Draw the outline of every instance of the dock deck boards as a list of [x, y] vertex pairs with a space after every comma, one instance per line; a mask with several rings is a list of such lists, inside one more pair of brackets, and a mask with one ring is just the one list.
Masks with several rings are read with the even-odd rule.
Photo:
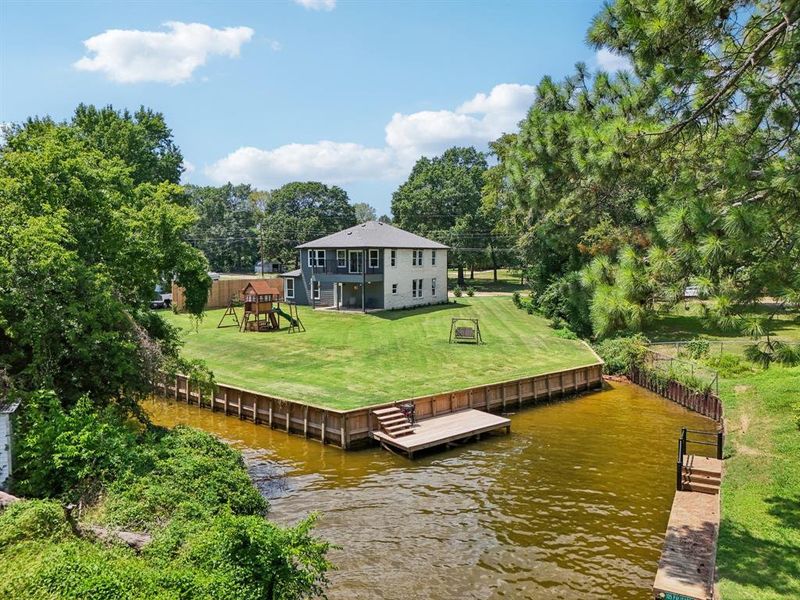
[[381, 431], [371, 431], [372, 437], [392, 447], [407, 453], [411, 456], [414, 452], [460, 440], [491, 431], [504, 428], [510, 431], [510, 419], [474, 409], [465, 410], [422, 420], [413, 426], [414, 433], [398, 437], [393, 437]]
[[696, 492], [677, 491], [674, 498], [662, 553], [654, 584], [654, 597], [658, 598], [660, 593], [671, 594], [665, 597], [681, 597], [702, 600], [711, 600], [714, 596], [716, 544], [720, 520], [720, 495]]

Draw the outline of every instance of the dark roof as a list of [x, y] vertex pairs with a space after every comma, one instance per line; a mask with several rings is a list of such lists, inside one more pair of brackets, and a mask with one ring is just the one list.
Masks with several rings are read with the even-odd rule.
[[303, 274], [302, 273], [301, 269], [295, 269], [295, 270], [280, 274], [279, 277], [299, 277]]
[[370, 221], [318, 239], [297, 246], [297, 248], [405, 248], [430, 249], [447, 249], [448, 246], [384, 223], [376, 221]]

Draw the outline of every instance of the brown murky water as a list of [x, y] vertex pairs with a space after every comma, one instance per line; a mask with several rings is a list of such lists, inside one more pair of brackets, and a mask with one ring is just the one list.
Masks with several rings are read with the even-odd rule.
[[199, 408], [163, 401], [148, 405], [154, 421], [166, 425], [184, 423], [210, 431], [239, 447], [257, 463], [252, 470], [258, 485], [271, 501], [271, 519], [290, 524], [312, 511], [322, 513], [317, 532], [341, 547], [330, 556], [339, 569], [332, 574], [331, 599], [582, 598], [644, 598], [651, 587], [673, 496], [676, 441], [680, 427], [713, 430], [712, 422], [635, 386], [615, 383], [611, 389], [565, 401], [529, 408], [512, 416], [512, 433], [410, 461], [378, 449], [349, 453]]

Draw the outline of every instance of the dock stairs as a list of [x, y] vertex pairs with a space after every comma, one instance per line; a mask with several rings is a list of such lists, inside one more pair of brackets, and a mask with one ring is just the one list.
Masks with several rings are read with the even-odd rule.
[[415, 433], [408, 419], [405, 415], [397, 406], [374, 410], [372, 413], [377, 419], [380, 426], [381, 430], [391, 437], [398, 437]]
[[722, 461], [712, 458], [693, 455], [687, 455], [684, 460], [682, 471], [681, 490], [692, 492], [699, 492], [709, 494], [719, 494], [722, 474]]

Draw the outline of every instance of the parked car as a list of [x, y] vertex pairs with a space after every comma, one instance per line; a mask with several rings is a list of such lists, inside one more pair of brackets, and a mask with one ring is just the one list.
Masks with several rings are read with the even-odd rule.
[[172, 294], [163, 294], [156, 292], [151, 300], [149, 305], [151, 309], [165, 309], [171, 307], [172, 299]]
[[216, 281], [220, 280], [220, 274], [216, 272], [208, 272], [209, 277], [213, 280], [211, 281]]

